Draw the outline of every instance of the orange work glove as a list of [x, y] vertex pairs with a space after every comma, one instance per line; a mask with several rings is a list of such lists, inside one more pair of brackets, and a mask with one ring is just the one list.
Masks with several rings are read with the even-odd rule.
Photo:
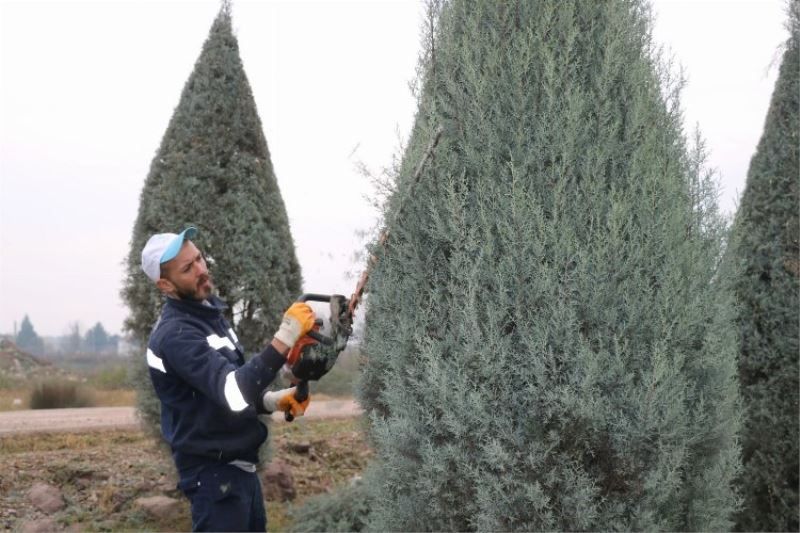
[[290, 414], [294, 417], [302, 416], [310, 403], [310, 396], [309, 394], [303, 402], [298, 402], [295, 398], [296, 387], [289, 388], [276, 391], [268, 391], [264, 393], [262, 400], [265, 410], [270, 413], [277, 411], [282, 411]]
[[315, 320], [315, 315], [313, 310], [306, 303], [296, 302], [290, 306], [285, 313], [281, 324], [274, 337], [281, 342], [291, 348], [296, 343], [299, 338], [303, 337], [313, 328]]

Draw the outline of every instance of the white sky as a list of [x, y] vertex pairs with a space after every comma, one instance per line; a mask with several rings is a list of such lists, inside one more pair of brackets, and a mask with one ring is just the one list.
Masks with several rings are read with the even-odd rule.
[[[40, 335], [62, 335], [70, 322], [79, 321], [84, 330], [100, 320], [109, 332], [118, 332], [127, 313], [119, 294], [140, 192], [152, 159], [219, 7], [218, 1], [174, 1], [16, 2], [0, 0], [0, 333], [10, 333], [26, 313]], [[288, 214], [307, 291], [351, 294], [361, 265], [352, 259], [364, 243], [357, 233], [372, 228], [376, 215], [365, 198], [372, 194], [371, 184], [355, 170], [358, 161], [377, 171], [388, 164], [410, 126], [416, 106], [408, 88], [416, 65], [422, 9], [419, 1], [234, 1], [233, 18], [244, 66], [251, 84]], [[722, 208], [731, 213], [743, 188], [748, 164], [760, 135], [780, 61], [779, 48], [787, 35], [783, 0], [656, 0], [656, 39], [670, 48], [689, 78], [682, 102], [690, 128], [699, 123], [722, 181]]]

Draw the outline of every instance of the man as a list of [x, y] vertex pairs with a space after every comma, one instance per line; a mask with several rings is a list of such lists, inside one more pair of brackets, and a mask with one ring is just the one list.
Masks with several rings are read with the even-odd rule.
[[256, 418], [260, 414], [282, 411], [301, 417], [310, 400], [299, 403], [294, 398], [295, 387], [272, 392], [265, 392], [285, 362], [290, 348], [314, 326], [315, 315], [305, 303], [295, 303], [286, 312], [280, 327], [265, 350], [245, 363], [243, 348], [223, 314], [225, 304], [213, 294], [213, 284], [204, 257], [191, 240], [198, 230], [190, 227], [179, 234], [165, 233], [151, 236], [142, 252], [142, 269], [166, 297], [162, 313], [151, 334], [146, 354], [153, 386], [161, 402], [161, 424], [163, 437], [170, 444], [180, 479], [178, 486], [191, 501], [193, 531], [265, 531], [266, 520], [260, 484], [256, 472], [258, 447], [267, 439], [267, 428]]

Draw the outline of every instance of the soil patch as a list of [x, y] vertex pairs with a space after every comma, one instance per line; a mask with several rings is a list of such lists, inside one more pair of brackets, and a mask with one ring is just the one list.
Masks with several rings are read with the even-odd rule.
[[[28, 493], [37, 483], [52, 485], [61, 491], [65, 506], [52, 515], [57, 527], [64, 530], [101, 531], [139, 530], [168, 531], [191, 529], [188, 500], [175, 488], [176, 478], [171, 459], [158, 440], [151, 438], [136, 428], [85, 431], [80, 433], [41, 433], [0, 437], [0, 529], [17, 530], [31, 523], [48, 517], [31, 502]], [[362, 471], [371, 453], [364, 441], [360, 426], [360, 417], [328, 420], [299, 420], [290, 424], [281, 422], [270, 423], [269, 455], [290, 465], [296, 495], [295, 504], [314, 494], [327, 491], [347, 482]], [[181, 500], [181, 510], [169, 519], [155, 519], [134, 503], [138, 497], [167, 496]], [[285, 530], [289, 526], [285, 502], [267, 502], [269, 531]]]

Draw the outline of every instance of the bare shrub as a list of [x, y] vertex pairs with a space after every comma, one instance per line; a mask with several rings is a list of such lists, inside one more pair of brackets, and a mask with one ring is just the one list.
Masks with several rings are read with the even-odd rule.
[[87, 407], [92, 406], [94, 402], [90, 393], [82, 388], [75, 382], [62, 379], [48, 379], [36, 383], [32, 389], [29, 403], [31, 409], [45, 409], [79, 407]]

